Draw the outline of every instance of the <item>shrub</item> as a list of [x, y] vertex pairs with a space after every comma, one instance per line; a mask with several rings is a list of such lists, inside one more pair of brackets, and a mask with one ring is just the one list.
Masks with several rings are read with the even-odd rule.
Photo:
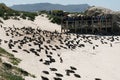
[[10, 70], [8, 69], [12, 69], [12, 65], [8, 63], [3, 63], [4, 68]]
[[27, 16], [24, 15], [20, 16], [22, 19], [26, 19], [26, 17]]
[[10, 19], [10, 17], [8, 16], [4, 16], [3, 19], [6, 20]]
[[61, 24], [61, 17], [54, 16], [52, 20], [50, 21], [54, 23]]
[[18, 69], [16, 70], [25, 76], [29, 76], [29, 73], [26, 71], [20, 68], [16, 68]]
[[0, 75], [4, 78], [6, 79], [4, 80], [26, 80], [24, 79], [20, 76], [14, 75], [13, 73], [5, 72], [5, 73]]
[[0, 47], [0, 54], [4, 56], [7, 56], [12, 64], [14, 65], [18, 65], [19, 64], [21, 60], [17, 58], [14, 57], [14, 55], [9, 53]]

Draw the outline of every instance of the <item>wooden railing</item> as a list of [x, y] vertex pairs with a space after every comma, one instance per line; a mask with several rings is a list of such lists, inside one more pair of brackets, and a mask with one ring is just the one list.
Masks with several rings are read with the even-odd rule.
[[85, 19], [86, 20], [82, 19], [80, 20], [66, 20], [62, 21], [61, 26], [62, 26], [62, 30], [63, 28], [65, 32], [65, 29], [67, 31], [73, 29], [74, 29], [76, 33], [76, 30], [81, 29], [91, 29], [92, 32], [94, 28], [95, 29], [98, 29], [100, 31], [103, 29], [101, 28], [105, 28], [105, 29], [107, 33], [107, 28], [111, 28], [112, 31], [113, 24], [112, 19], [102, 19], [104, 20], [100, 19], [93, 19], [89, 20]]

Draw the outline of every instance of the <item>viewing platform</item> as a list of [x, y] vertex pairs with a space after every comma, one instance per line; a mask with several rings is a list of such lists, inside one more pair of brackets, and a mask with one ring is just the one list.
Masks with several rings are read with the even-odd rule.
[[105, 33], [109, 32], [113, 32], [113, 16], [111, 15], [108, 15], [104, 16], [86, 16], [72, 17], [68, 17], [68, 16], [63, 18], [61, 24], [62, 27], [61, 32], [74, 32], [77, 33], [75, 32], [84, 33], [92, 33], [105, 32]]

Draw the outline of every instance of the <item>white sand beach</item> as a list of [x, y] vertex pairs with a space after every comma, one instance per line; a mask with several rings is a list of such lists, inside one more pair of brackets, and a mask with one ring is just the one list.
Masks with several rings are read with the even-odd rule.
[[[9, 48], [7, 43], [4, 42], [5, 39], [9, 44], [10, 39], [12, 39], [14, 41], [21, 40], [26, 36], [31, 38], [35, 38], [33, 37], [33, 33], [29, 34], [22, 33], [21, 32], [22, 36], [16, 36], [12, 37], [9, 31], [9, 36], [6, 36], [7, 30], [9, 30], [9, 27], [13, 28], [14, 31], [13, 25], [17, 28], [27, 27], [31, 27], [36, 30], [38, 28], [39, 28], [44, 31], [45, 30], [52, 32], [56, 30], [60, 33], [61, 29], [60, 25], [54, 24], [49, 21], [46, 17], [46, 15], [43, 16], [45, 17], [40, 16], [36, 17], [35, 21], [30, 21], [21, 19], [19, 20], [11, 20], [13, 19], [6, 20], [4, 21], [3, 19], [4, 24], [0, 23], [2, 26], [0, 29], [0, 39], [4, 40], [3, 41], [2, 41], [0, 46], [5, 49], [9, 52], [15, 55], [15, 57], [19, 58], [22, 60], [20, 64], [18, 66], [23, 69], [36, 76], [36, 78], [29, 77], [25, 77], [25, 80], [45, 80], [41, 78], [44, 77], [48, 78], [48, 80], [57, 80], [57, 79], [54, 78], [59, 78], [58, 80], [120, 80], [120, 75], [119, 77], [120, 71], [120, 50], [119, 52], [120, 46], [120, 36], [110, 36], [90, 35], [82, 35], [80, 34], [78, 38], [77, 38], [75, 34], [65, 35], [67, 34], [61, 34], [62, 38], [60, 39], [61, 41], [62, 39], [63, 43], [62, 45], [59, 41], [59, 37], [53, 39], [50, 44], [46, 42], [46, 41], [50, 39], [50, 34], [49, 32], [45, 32], [45, 34], [41, 32], [40, 35], [35, 35], [36, 40], [41, 34], [45, 39], [45, 41], [43, 39], [43, 44], [40, 46], [44, 48], [41, 52], [38, 52], [39, 56], [36, 56], [33, 52], [27, 53], [26, 52], [22, 50], [24, 49], [28, 50], [32, 48], [37, 49], [38, 49], [38, 46], [34, 45], [35, 40], [32, 42], [28, 42], [24, 44], [23, 43], [22, 49], [20, 49], [17, 47], [21, 44], [17, 44], [19, 43], [19, 41], [15, 44], [14, 45], [13, 49], [12, 49]], [[53, 62], [48, 65], [43, 64], [44, 61], [49, 60], [49, 58], [47, 57], [49, 53], [50, 52], [54, 53], [50, 56], [55, 59], [55, 62]], [[77, 45], [75, 49], [71, 48], [69, 48], [66, 45], [69, 41], [73, 41], [73, 43], [71, 42], [69, 43], [72, 44]], [[52, 50], [49, 46], [50, 45], [54, 46], [52, 48], [55, 48], [55, 45], [59, 46], [61, 49]], [[72, 37], [68, 39], [67, 42], [63, 42], [66, 38], [67, 40], [66, 36]], [[47, 50], [46, 47], [43, 46], [46, 45], [49, 47], [50, 50]], [[67, 49], [60, 47], [60, 45], [67, 47]], [[56, 75], [56, 73], [60, 73], [62, 77]], [[56, 71], [52, 71], [51, 68], [53, 68], [57, 69]], [[45, 50], [49, 51], [48, 52], [48, 54], [45, 54]], [[75, 70], [73, 69], [72, 71], [71, 66], [76, 68]], [[49, 74], [42, 73], [45, 71], [49, 72], [47, 73]], [[12, 51], [14, 49], [15, 51], [16, 49], [17, 53]], [[40, 62], [40, 59], [44, 60], [43, 61], [43, 62]], [[78, 45], [76, 41], [80, 41]], [[4, 27], [6, 27], [6, 29], [2, 28]], [[30, 44], [33, 46], [28, 46]], [[20, 32], [20, 30], [17, 31]], [[70, 73], [68, 72], [71, 71]]]

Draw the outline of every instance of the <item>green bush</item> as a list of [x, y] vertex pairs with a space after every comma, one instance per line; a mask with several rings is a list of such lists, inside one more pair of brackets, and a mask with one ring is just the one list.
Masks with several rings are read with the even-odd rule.
[[4, 13], [1, 9], [0, 12], [0, 17], [4, 17]]
[[[11, 9], [4, 4], [0, 4], [0, 17], [1, 17], [5, 20], [10, 19], [10, 17], [15, 16], [19, 16], [24, 19], [26, 19], [28, 16], [28, 19], [34, 21], [35, 20], [35, 16], [37, 16], [37, 13], [35, 12], [28, 12], [16, 11]], [[23, 15], [21, 15], [22, 12]], [[17, 19], [16, 17], [15, 19]]]
[[55, 10], [51, 11], [51, 14], [55, 16], [63, 16], [64, 14], [65, 13], [61, 10]]
[[10, 62], [14, 65], [18, 65], [19, 64], [21, 60], [17, 58], [13, 57], [10, 58], [11, 61]]
[[6, 80], [26, 80], [24, 79], [20, 76], [14, 75], [13, 73], [5, 72], [5, 73], [0, 75], [0, 76]]
[[26, 19], [26, 17], [27, 16], [24, 15], [20, 16], [22, 19]]
[[12, 69], [12, 65], [8, 63], [3, 63], [4, 68], [8, 70], [11, 69]]
[[19, 17], [18, 19], [16, 15], [13, 19], [16, 20], [20, 20]]
[[61, 24], [61, 17], [54, 16], [51, 21], [51, 22], [59, 24]]
[[21, 60], [17, 58], [15, 58], [13, 54], [8, 53], [7, 51], [0, 47], [0, 56], [7, 58], [8, 62], [11, 62], [12, 64], [4, 62], [3, 62], [1, 58], [0, 59], [0, 80], [23, 80], [25, 79], [21, 76], [30, 76], [35, 78], [35, 76], [22, 69], [15, 66], [13, 65], [17, 65]]
[[5, 50], [0, 47], [0, 55], [7, 56], [12, 64], [14, 65], [18, 65], [19, 64], [21, 60], [17, 58], [14, 57], [14, 55], [9, 53]]
[[15, 14], [15, 16], [20, 16], [21, 13], [16, 11]]
[[6, 20], [10, 19], [10, 17], [8, 16], [4, 16], [3, 19]]
[[[8, 53], [6, 50], [0, 47], [0, 53]], [[11, 56], [11, 55], [10, 54], [10, 56]]]
[[25, 76], [29, 76], [29, 73], [26, 71], [20, 68], [16, 68], [17, 71], [21, 73], [20, 74], [24, 75]]

